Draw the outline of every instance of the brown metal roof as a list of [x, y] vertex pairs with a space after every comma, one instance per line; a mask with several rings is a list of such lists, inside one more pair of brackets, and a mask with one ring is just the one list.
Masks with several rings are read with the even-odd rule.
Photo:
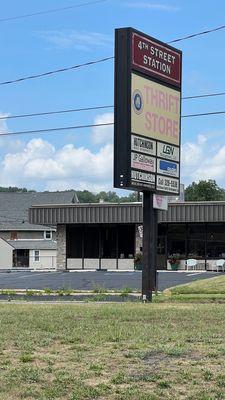
[[38, 225], [42, 220], [42, 223], [47, 225], [66, 224], [76, 224], [117, 223], [140, 223], [142, 220], [142, 205], [139, 203], [125, 203], [121, 204], [105, 203], [97, 203], [93, 204], [85, 204], [63, 205], [54, 205], [32, 206], [29, 211], [29, 217], [31, 222]]
[[[88, 224], [111, 223], [142, 223], [142, 203], [124, 203], [120, 204], [106, 203], [98, 203], [88, 204], [82, 204], [42, 205], [32, 206], [29, 211], [29, 217], [30, 223], [42, 225], [71, 224]], [[185, 202], [181, 203], [173, 203], [169, 204], [168, 211], [159, 211], [159, 222], [177, 223], [186, 222], [198, 223], [201, 222], [225, 222], [225, 202]]]

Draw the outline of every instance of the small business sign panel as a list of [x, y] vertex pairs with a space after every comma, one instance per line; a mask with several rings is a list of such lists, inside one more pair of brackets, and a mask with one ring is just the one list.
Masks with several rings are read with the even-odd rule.
[[179, 180], [159, 175], [157, 175], [157, 178], [156, 187], [158, 191], [167, 192], [172, 193], [179, 194]]
[[143, 138], [139, 136], [131, 135], [131, 150], [132, 150], [146, 154], [156, 156], [156, 141], [150, 140], [146, 138]]
[[168, 197], [166, 196], [158, 195], [154, 194], [153, 197], [153, 207], [156, 209], [164, 210], [168, 210]]
[[171, 144], [167, 144], [159, 142], [157, 144], [157, 156], [165, 159], [174, 161], [179, 162], [179, 147], [173, 146]]
[[182, 53], [178, 50], [131, 28], [116, 29], [115, 66], [115, 123], [114, 146], [114, 187], [130, 189], [142, 191], [148, 190], [158, 194], [179, 194], [180, 156], [180, 120], [181, 98], [181, 65]]
[[157, 159], [157, 173], [178, 178], [179, 176], [179, 164], [166, 160], [161, 159]]

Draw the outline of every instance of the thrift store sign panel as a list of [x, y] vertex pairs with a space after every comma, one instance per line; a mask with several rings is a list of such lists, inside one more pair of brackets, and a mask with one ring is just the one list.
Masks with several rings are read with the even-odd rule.
[[114, 187], [141, 190], [150, 190], [157, 194], [179, 194], [180, 180], [180, 133], [181, 75], [181, 52], [167, 45], [130, 28], [116, 29], [115, 70], [115, 123], [114, 146]]
[[179, 146], [180, 136], [180, 92], [154, 82], [148, 79], [143, 78], [135, 74], [132, 74], [132, 87], [131, 100], [132, 104], [131, 117], [131, 129], [132, 133], [138, 134], [143, 136]]

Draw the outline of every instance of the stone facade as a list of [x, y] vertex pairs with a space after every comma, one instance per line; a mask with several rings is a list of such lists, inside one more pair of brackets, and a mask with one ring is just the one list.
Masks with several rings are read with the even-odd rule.
[[142, 249], [143, 243], [143, 225], [138, 225], [136, 224], [135, 230], [136, 228], [135, 241], [135, 253], [140, 253]]
[[66, 270], [66, 229], [66, 225], [57, 225], [57, 266], [57, 270]]

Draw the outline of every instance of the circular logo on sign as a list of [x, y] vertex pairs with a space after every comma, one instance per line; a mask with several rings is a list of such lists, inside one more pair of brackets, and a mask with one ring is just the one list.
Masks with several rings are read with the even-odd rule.
[[132, 97], [133, 97], [133, 106], [135, 113], [140, 114], [142, 113], [143, 107], [143, 101], [142, 94], [139, 90], [135, 90]]

